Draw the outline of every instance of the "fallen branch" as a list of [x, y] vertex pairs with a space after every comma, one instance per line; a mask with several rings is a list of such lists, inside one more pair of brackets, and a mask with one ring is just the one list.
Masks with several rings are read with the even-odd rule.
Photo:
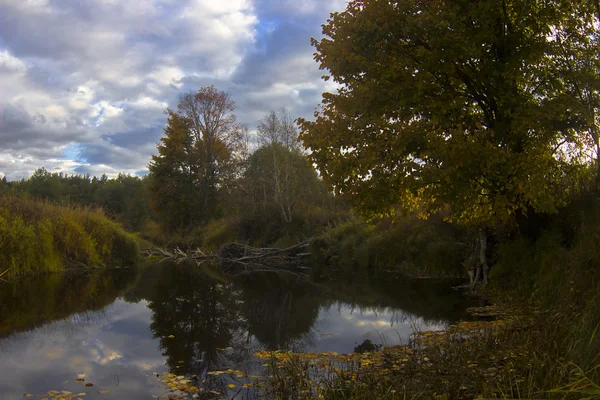
[[223, 272], [232, 275], [239, 275], [257, 272], [276, 271], [290, 273], [305, 277], [309, 277], [310, 267], [302, 264], [311, 254], [307, 251], [310, 245], [310, 240], [283, 249], [275, 248], [256, 248], [244, 244], [234, 243], [225, 244], [217, 253], [205, 253], [199, 249], [189, 252], [185, 252], [178, 248], [171, 251], [159, 248], [153, 248], [145, 251], [145, 255], [162, 257], [161, 261], [171, 260], [178, 263], [191, 261], [199, 265], [206, 262], [216, 262]]
[[8, 269], [4, 271], [5, 272], [0, 273], [0, 280], [8, 283], [8, 281], [3, 278], [2, 277], [11, 269]]

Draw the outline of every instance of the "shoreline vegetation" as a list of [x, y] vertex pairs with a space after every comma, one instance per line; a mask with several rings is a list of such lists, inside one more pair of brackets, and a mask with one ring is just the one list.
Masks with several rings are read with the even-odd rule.
[[[412, 341], [405, 345], [381, 348], [368, 343], [375, 351], [362, 351], [349, 354], [323, 353], [257, 352], [256, 356], [267, 361], [269, 375], [265, 381], [254, 384], [263, 398], [294, 399], [460, 399], [493, 398], [527, 399], [540, 398], [581, 398], [594, 399], [600, 397], [600, 388], [594, 379], [598, 368], [584, 369], [565, 358], [559, 339], [575, 343], [576, 339], [566, 337], [568, 323], [572, 316], [551, 310], [522, 309], [489, 306], [470, 309], [471, 317], [477, 319], [464, 321], [440, 331], [415, 332]], [[553, 335], [547, 335], [546, 329], [553, 329]]]
[[98, 208], [54, 204], [44, 200], [34, 199], [26, 195], [9, 195], [0, 196], [0, 262], [3, 280], [20, 279], [32, 275], [99, 266], [127, 266], [136, 264], [139, 259], [139, 247], [140, 239], [124, 230], [119, 224], [111, 220]]

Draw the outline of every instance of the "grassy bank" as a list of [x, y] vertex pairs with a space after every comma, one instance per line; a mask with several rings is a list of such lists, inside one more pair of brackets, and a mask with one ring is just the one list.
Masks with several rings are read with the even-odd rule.
[[[600, 394], [596, 371], [585, 369], [569, 362], [555, 340], [564, 332], [564, 314], [529, 310], [529, 313], [504, 311], [494, 307], [491, 314], [484, 310], [488, 318], [495, 317], [494, 321], [463, 322], [440, 332], [418, 332], [410, 344], [388, 348], [370, 353], [340, 355], [333, 353], [309, 354], [296, 354], [281, 352], [264, 352], [256, 355], [269, 361], [270, 375], [264, 396], [269, 398], [306, 399], [414, 399], [533, 398], [598, 398]], [[547, 329], [557, 329], [556, 335], [548, 336]]]
[[246, 244], [257, 247], [288, 247], [300, 241], [320, 234], [337, 221], [349, 219], [347, 213], [340, 210], [333, 210], [317, 207], [313, 207], [299, 210], [294, 213], [290, 222], [284, 222], [279, 219], [276, 214], [264, 215], [248, 215], [240, 214], [213, 220], [190, 230], [169, 232], [164, 230], [157, 223], [148, 222], [139, 233], [143, 238], [160, 246], [171, 248], [176, 247], [183, 249], [195, 249], [200, 248], [207, 251], [214, 251], [226, 244], [234, 242]]
[[70, 268], [86, 266], [113, 265], [129, 265], [137, 262], [139, 250], [137, 238], [127, 232], [118, 224], [108, 219], [101, 210], [53, 204], [46, 201], [32, 199], [26, 196], [5, 195], [0, 197], [0, 268], [7, 273], [2, 278], [7, 279], [48, 272], [55, 272]]

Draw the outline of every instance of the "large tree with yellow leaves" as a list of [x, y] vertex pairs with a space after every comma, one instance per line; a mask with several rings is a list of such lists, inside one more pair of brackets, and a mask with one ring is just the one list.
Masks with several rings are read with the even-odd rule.
[[[324, 178], [336, 192], [352, 202], [366, 214], [391, 213], [400, 206], [430, 213], [450, 206], [452, 220], [482, 229], [511, 220], [517, 214], [530, 210], [551, 212], [564, 201], [569, 189], [564, 183], [571, 171], [584, 164], [582, 132], [586, 125], [576, 97], [567, 87], [563, 72], [555, 64], [558, 48], [554, 36], [565, 26], [573, 26], [573, 18], [585, 11], [584, 1], [517, 0], [365, 0], [350, 2], [344, 12], [334, 13], [323, 27], [324, 39], [312, 41], [317, 50], [315, 58], [339, 87], [336, 93], [323, 93], [322, 108], [315, 112], [315, 121], [300, 119], [301, 138]], [[487, 265], [483, 259], [483, 276], [487, 279]]]

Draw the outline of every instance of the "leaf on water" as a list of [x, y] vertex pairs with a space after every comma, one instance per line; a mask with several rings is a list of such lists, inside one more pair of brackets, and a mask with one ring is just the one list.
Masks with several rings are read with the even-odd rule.
[[234, 384], [228, 384], [228, 387], [231, 389], [235, 388], [237, 386]]
[[98, 393], [101, 394], [109, 394], [110, 392], [109, 390], [105, 389], [102, 389], [98, 390]]
[[176, 337], [173, 335], [169, 335], [168, 337], [169, 339], [173, 339]]
[[92, 387], [94, 386], [93, 383], [87, 382], [85, 384], [86, 387]]
[[34, 396], [33, 394], [25, 393], [24, 392], [23, 397], [34, 397]]

